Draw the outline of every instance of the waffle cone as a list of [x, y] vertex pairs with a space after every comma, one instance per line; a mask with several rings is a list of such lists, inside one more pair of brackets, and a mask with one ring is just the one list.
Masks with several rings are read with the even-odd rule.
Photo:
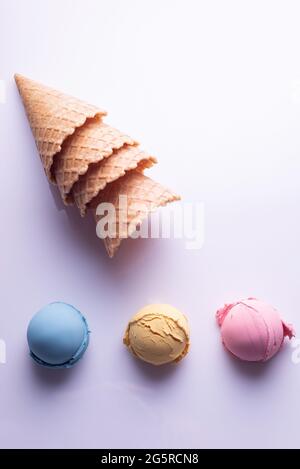
[[131, 145], [136, 143], [132, 138], [126, 135], [104, 123], [99, 119], [94, 119], [77, 129], [71, 137], [66, 140], [60, 153], [54, 161], [53, 170], [62, 198], [65, 203], [70, 203], [74, 201], [71, 192], [73, 186], [80, 176], [85, 174], [88, 170], [89, 166], [99, 162], [113, 154], [113, 151], [122, 147], [126, 144]]
[[131, 170], [136, 169], [141, 172], [150, 167], [157, 162], [155, 158], [143, 151], [136, 145], [126, 145], [113, 153], [113, 155], [98, 164], [90, 166], [88, 170], [75, 184], [72, 191], [75, 202], [82, 216], [85, 215], [88, 204], [110, 183], [125, 175], [125, 173]]
[[[103, 202], [112, 204], [115, 210], [115, 222], [114, 226], [115, 230], [114, 236], [108, 236], [104, 238], [105, 247], [110, 257], [114, 256], [120, 245], [122, 240], [131, 236], [144, 219], [154, 210], [169, 203], [180, 199], [180, 197], [158, 183], [152, 180], [141, 173], [136, 171], [131, 171], [124, 176], [113, 183], [107, 185], [105, 189], [94, 199], [91, 205], [96, 223], [98, 223], [103, 217], [96, 208]], [[126, 207], [122, 204], [121, 199], [124, 200], [126, 197]]]
[[[97, 208], [103, 202], [109, 203], [115, 213], [115, 233], [109, 232], [109, 237], [103, 237], [108, 254], [113, 257], [120, 245], [122, 240], [131, 236], [141, 222], [155, 209], [180, 198], [178, 196], [158, 183], [144, 176], [143, 171], [156, 163], [156, 159], [140, 149], [135, 140], [102, 122], [105, 111], [19, 75], [14, 75], [36, 143], [46, 175], [50, 181], [58, 184], [61, 195], [65, 203], [76, 203], [81, 215], [85, 214], [87, 207], [92, 209], [97, 225], [97, 234], [99, 223], [104, 217]], [[126, 207], [122, 204], [126, 198]]]
[[61, 151], [62, 145], [66, 138], [74, 133], [75, 129], [83, 125], [87, 119], [105, 115], [106, 112], [94, 106], [88, 104], [29, 79], [17, 74], [15, 78], [35, 140], [42, 162], [44, 169], [49, 180], [55, 183], [51, 170], [55, 155]]

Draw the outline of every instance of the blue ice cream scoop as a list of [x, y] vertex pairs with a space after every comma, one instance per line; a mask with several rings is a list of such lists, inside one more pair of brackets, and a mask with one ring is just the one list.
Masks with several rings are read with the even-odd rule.
[[27, 338], [31, 357], [39, 364], [47, 367], [56, 368], [68, 368], [73, 366], [82, 357], [86, 350], [89, 342], [89, 332], [87, 323], [85, 318], [77, 309], [70, 305], [62, 302], [54, 302], [43, 308], [35, 314], [28, 325], [27, 334]]

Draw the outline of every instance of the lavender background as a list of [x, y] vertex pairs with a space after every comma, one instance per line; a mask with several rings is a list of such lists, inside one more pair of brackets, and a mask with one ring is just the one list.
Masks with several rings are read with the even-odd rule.
[[[0, 0], [0, 78], [6, 81], [6, 103], [0, 104], [1, 286], [0, 338], [7, 343], [7, 364], [0, 364], [0, 444], [2, 448], [59, 447], [182, 447], [299, 447], [299, 426], [300, 366], [292, 363], [293, 348], [287, 343], [281, 353], [267, 365], [243, 364], [231, 358], [223, 351], [214, 317], [215, 310], [226, 301], [253, 295], [272, 303], [300, 331], [299, 306], [300, 269], [299, 222], [300, 118], [299, 1], [280, 1], [138, 1]], [[64, 210], [57, 193], [47, 183], [13, 78], [16, 71], [108, 109], [108, 122], [134, 136], [159, 157], [159, 164], [149, 174], [181, 193], [184, 200], [205, 202], [205, 243], [201, 251], [187, 251], [183, 240], [134, 240], [124, 243], [116, 259], [108, 260], [91, 220], [81, 220], [75, 209]], [[86, 315], [92, 331], [91, 344], [84, 360], [72, 370], [58, 371], [39, 369], [28, 357], [25, 333], [28, 321], [36, 310], [55, 299], [72, 303]], [[178, 366], [154, 368], [133, 359], [122, 346], [122, 336], [129, 316], [148, 302], [168, 302], [183, 310], [190, 318], [192, 347], [189, 356]]]

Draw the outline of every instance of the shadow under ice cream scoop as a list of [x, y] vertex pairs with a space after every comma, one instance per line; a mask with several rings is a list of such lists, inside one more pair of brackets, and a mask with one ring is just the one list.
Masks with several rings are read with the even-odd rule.
[[248, 298], [231, 304], [227, 304], [216, 312], [217, 321], [221, 329], [221, 334], [223, 343], [226, 349], [230, 351], [235, 356], [246, 361], [260, 361], [265, 362], [274, 356], [280, 349], [284, 340], [285, 336], [291, 338], [295, 335], [292, 326], [283, 322], [277, 310], [271, 306], [264, 302], [254, 298]]
[[31, 357], [39, 364], [47, 367], [56, 368], [67, 368], [71, 367], [80, 360], [85, 352], [89, 342], [89, 332], [86, 320], [80, 312], [75, 308], [68, 304], [60, 302], [54, 302], [43, 308], [32, 317], [27, 330], [27, 338]]

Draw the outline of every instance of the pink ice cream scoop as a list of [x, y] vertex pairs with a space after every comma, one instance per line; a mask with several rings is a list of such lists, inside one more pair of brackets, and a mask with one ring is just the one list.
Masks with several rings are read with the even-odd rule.
[[280, 317], [278, 311], [271, 306], [255, 298], [248, 298], [231, 304], [227, 304], [216, 312], [217, 321], [221, 329], [221, 334], [223, 343], [226, 349], [230, 351], [235, 356], [246, 361], [266, 361], [273, 357], [279, 351], [286, 335], [291, 338], [295, 335], [292, 326], [283, 322]]

